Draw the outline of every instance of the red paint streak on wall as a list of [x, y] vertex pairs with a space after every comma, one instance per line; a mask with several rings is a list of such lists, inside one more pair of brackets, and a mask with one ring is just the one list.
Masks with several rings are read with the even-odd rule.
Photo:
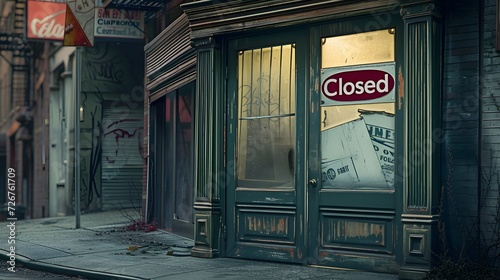
[[[129, 131], [120, 128], [114, 129], [104, 134], [104, 136], [106, 136], [110, 134], [114, 134], [115, 136], [115, 140], [119, 148], [119, 139], [123, 139], [127, 138], [129, 139], [135, 136], [136, 134], [139, 130], [143, 130], [143, 128], [138, 128], [133, 131], [133, 133], [130, 133]], [[138, 144], [139, 148], [139, 150], [141, 153], [140, 140]], [[115, 153], [117, 156], [118, 152], [118, 147]]]

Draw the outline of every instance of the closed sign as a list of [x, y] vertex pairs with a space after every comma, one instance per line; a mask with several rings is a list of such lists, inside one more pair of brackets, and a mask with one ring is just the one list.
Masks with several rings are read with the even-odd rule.
[[343, 67], [338, 67], [322, 69], [321, 81], [322, 101], [322, 105], [337, 105], [360, 104], [394, 102], [395, 92], [395, 66], [393, 61], [389, 63], [384, 63]]

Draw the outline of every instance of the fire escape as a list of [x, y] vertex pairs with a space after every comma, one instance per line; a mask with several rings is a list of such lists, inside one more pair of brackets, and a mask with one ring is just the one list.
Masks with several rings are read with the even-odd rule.
[[11, 52], [12, 55], [10, 60], [4, 59], [10, 64], [11, 70], [11, 89], [10, 108], [13, 109], [18, 106], [30, 106], [30, 67], [32, 52], [29, 44], [26, 39], [25, 33], [27, 0], [14, 0], [13, 26], [10, 28], [6, 28], [0, 34], [0, 51], [5, 52]]
[[16, 188], [17, 195], [20, 199], [19, 208], [19, 217], [23, 217], [27, 211], [31, 211], [32, 201], [32, 190], [28, 190], [29, 186], [32, 186], [33, 178], [33, 158], [32, 138], [33, 126], [31, 111], [32, 101], [30, 97], [31, 77], [32, 49], [26, 38], [25, 32], [26, 24], [27, 0], [11, 0], [3, 2], [3, 9], [9, 9], [9, 14], [6, 18], [2, 18], [2, 30], [0, 30], [0, 56], [10, 67], [10, 88], [9, 109], [11, 113], [17, 112], [13, 115], [15, 119], [10, 119], [11, 123], [9, 130], [16, 127], [14, 120], [17, 121], [17, 126], [9, 136], [9, 138], [22, 141], [22, 144], [16, 141], [13, 149], [9, 152], [11, 157], [9, 160], [15, 162], [19, 180], [26, 180], [28, 187]]

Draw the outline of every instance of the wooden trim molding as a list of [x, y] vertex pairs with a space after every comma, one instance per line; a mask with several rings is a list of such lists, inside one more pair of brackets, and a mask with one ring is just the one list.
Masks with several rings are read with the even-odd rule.
[[364, 1], [342, 0], [304, 1], [296, 0], [260, 0], [250, 1], [244, 0], [222, 1], [204, 0], [187, 3], [181, 5], [189, 20], [192, 39], [203, 38], [241, 31], [257, 30], [295, 25], [299, 24], [319, 22], [328, 19], [342, 18], [362, 14], [367, 14], [385, 11], [392, 11], [400, 7], [400, 0], [370, 0]]
[[170, 25], [144, 48], [146, 61], [146, 89], [151, 102], [157, 99], [171, 91], [181, 87], [186, 84], [194, 80], [196, 76], [196, 51], [191, 45], [189, 25], [186, 15], [184, 13]]

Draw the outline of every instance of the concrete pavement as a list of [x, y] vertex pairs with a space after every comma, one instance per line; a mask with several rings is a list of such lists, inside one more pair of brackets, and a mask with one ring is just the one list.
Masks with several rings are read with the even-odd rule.
[[[228, 258], [203, 259], [189, 256], [194, 241], [160, 230], [150, 232], [138, 231], [128, 231], [123, 228], [137, 218], [133, 212], [108, 211], [106, 212], [83, 214], [81, 218], [81, 229], [75, 229], [75, 217], [71, 216], [15, 221], [15, 257], [16, 264], [22, 263], [26, 268], [74, 276], [81, 276], [91, 279], [237, 279], [363, 279], [377, 280], [398, 279], [397, 275], [330, 269], [300, 265], [266, 262]], [[9, 228], [9, 222], [0, 222], [0, 257], [7, 262], [11, 256], [9, 238], [13, 233]], [[3, 270], [0, 275], [8, 275]]]

